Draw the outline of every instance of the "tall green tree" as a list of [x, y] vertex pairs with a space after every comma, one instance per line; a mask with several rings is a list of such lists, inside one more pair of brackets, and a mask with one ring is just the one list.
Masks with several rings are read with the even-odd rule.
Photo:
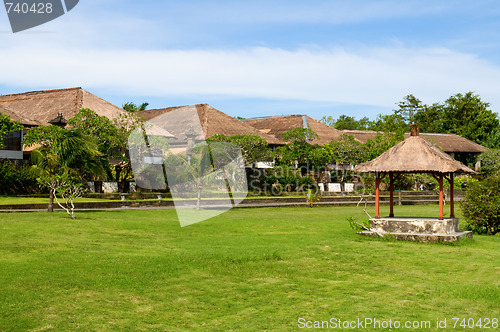
[[132, 112], [143, 111], [149, 106], [149, 103], [145, 102], [139, 105], [134, 104], [136, 103], [130, 102], [128, 102], [124, 104], [123, 103], [122, 108], [128, 112]]
[[402, 134], [409, 130], [409, 125], [401, 114], [394, 113], [385, 115], [379, 114], [369, 129], [381, 132]]
[[128, 140], [131, 133], [137, 128], [145, 124], [145, 120], [131, 111], [123, 114], [114, 119], [113, 118], [113, 123], [117, 130], [116, 145], [113, 150], [115, 151], [114, 156], [115, 160], [114, 165], [116, 180], [123, 185], [128, 177], [130, 177], [132, 173], [132, 167], [128, 152]]
[[89, 109], [81, 109], [73, 118], [68, 121], [68, 125], [83, 132], [85, 134], [93, 137], [98, 147], [104, 158], [100, 158], [103, 166], [107, 171], [108, 177], [112, 177], [112, 169], [113, 167], [116, 180], [124, 190], [124, 182], [131, 173], [131, 166], [127, 150], [128, 138], [132, 130], [143, 124], [144, 120], [132, 112], [127, 112], [112, 120], [104, 116], [100, 116], [95, 112]]
[[257, 135], [235, 135], [227, 137], [227, 136], [221, 134], [217, 134], [206, 140], [209, 142], [227, 142], [235, 144], [240, 147], [245, 162], [249, 165], [256, 162], [263, 161], [267, 161], [272, 159], [272, 154], [267, 143], [265, 139]]
[[401, 133], [396, 133], [387, 132], [383, 133], [378, 133], [374, 139], [369, 139], [364, 145], [366, 153], [366, 160], [371, 160], [379, 156], [386, 151], [404, 139], [404, 135]]
[[312, 142], [319, 137], [313, 130], [304, 128], [297, 128], [287, 131], [283, 135], [283, 140], [289, 143], [284, 146], [278, 147], [275, 151], [275, 157], [278, 162], [285, 165], [294, 165], [296, 161], [300, 164], [306, 164], [309, 160], [309, 155], [312, 148], [311, 142]]
[[366, 149], [364, 145], [360, 142], [356, 140], [353, 136], [342, 134], [339, 139], [330, 143], [332, 150], [332, 156], [335, 161], [340, 164], [347, 163], [352, 165], [356, 165], [361, 162], [366, 161]]
[[321, 145], [315, 144], [309, 149], [307, 158], [310, 166], [315, 167], [320, 167], [325, 166], [329, 164], [333, 161], [333, 150], [331, 146], [327, 144], [325, 145]]
[[364, 117], [357, 121], [356, 118], [351, 116], [345, 115], [340, 115], [338, 119], [334, 119], [333, 117], [329, 116], [323, 117], [320, 121], [336, 129], [341, 130], [368, 130], [374, 123], [368, 119], [370, 118]]
[[118, 129], [112, 120], [104, 116], [99, 116], [97, 113], [90, 109], [84, 108], [85, 109], [80, 109], [78, 113], [68, 121], [68, 126], [79, 130], [83, 133], [96, 139], [99, 150], [104, 154], [112, 154], [114, 148], [119, 144]]
[[499, 126], [490, 133], [486, 138], [486, 139], [481, 142], [482, 145], [489, 148], [494, 149], [500, 149], [500, 126]]
[[410, 95], [405, 96], [402, 101], [397, 104], [399, 108], [394, 111], [394, 115], [400, 115], [402, 119], [408, 126], [415, 122], [414, 116], [423, 108], [422, 102], [412, 94], [408, 94]]
[[448, 98], [445, 102], [443, 108], [443, 130], [448, 133], [453, 133], [473, 141], [479, 143], [487, 139], [490, 133], [496, 129], [499, 125], [498, 115], [489, 109], [490, 104], [481, 100], [480, 96], [472, 92], [468, 92], [464, 94], [459, 93]]
[[319, 137], [314, 131], [308, 128], [294, 128], [283, 133], [283, 140], [290, 143], [306, 144], [311, 142]]
[[420, 130], [421, 132], [430, 133], [443, 133], [445, 129], [444, 130], [443, 123], [443, 104], [439, 103], [435, 103], [431, 105], [424, 105], [415, 113], [414, 120], [415, 123], [419, 124]]

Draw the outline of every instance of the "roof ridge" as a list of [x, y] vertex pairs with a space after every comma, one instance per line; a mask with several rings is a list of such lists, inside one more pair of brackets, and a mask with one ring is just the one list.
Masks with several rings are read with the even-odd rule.
[[307, 116], [308, 118], [312, 118], [305, 114], [291, 114], [287, 115], [281, 115], [265, 116], [259, 117], [247, 118], [240, 121], [252, 120], [269, 119], [274, 119], [292, 117], [299, 117]]
[[83, 105], [83, 101], [84, 95], [82, 89], [80, 89], [77, 92], [76, 99], [77, 113], [81, 108], [82, 110]]
[[10, 96], [27, 95], [31, 95], [43, 93], [47, 93], [58, 92], [76, 90], [84, 90], [80, 87], [74, 87], [72, 88], [55, 89], [49, 90], [43, 90], [31, 91], [20, 93], [8, 94], [4, 95], [0, 95], [1, 96]]
[[176, 106], [160, 108], [148, 109], [140, 111], [138, 111], [138, 113], [152, 111], [159, 111], [171, 109], [186, 107], [193, 106], [197, 106], [195, 105], [185, 105], [181, 106]]

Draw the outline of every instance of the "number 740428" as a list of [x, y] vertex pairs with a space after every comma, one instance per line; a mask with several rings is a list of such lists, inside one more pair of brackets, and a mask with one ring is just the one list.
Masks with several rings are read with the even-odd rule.
[[45, 3], [39, 2], [41, 3], [34, 3], [30, 5], [29, 3], [5, 3], [8, 15], [12, 12], [20, 14], [26, 14], [30, 13], [35, 14], [51, 14], [53, 11], [53, 7], [52, 3]]
[[498, 318], [485, 318], [476, 320], [472, 318], [467, 319], [465, 318], [462, 319], [458, 318], [452, 318], [453, 322], [453, 328], [461, 327], [466, 328], [477, 328], [488, 329], [490, 328], [495, 329], [499, 327], [499, 322]]

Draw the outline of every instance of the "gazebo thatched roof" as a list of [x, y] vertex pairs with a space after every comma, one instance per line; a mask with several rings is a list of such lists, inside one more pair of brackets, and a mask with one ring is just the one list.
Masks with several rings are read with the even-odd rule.
[[437, 148], [417, 134], [416, 136], [411, 136], [396, 145], [378, 157], [370, 161], [360, 164], [354, 168], [354, 172], [373, 172], [386, 173], [393, 172], [416, 173], [475, 173], [473, 170], [459, 162]]

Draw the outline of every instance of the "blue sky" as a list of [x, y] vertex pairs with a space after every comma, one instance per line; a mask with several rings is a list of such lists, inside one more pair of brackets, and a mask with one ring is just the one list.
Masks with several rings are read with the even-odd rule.
[[390, 113], [404, 96], [411, 93], [427, 103], [439, 102], [456, 93], [474, 91], [491, 104], [491, 108], [497, 113], [500, 109], [500, 1], [395, 1], [273, 0], [234, 1], [178, 1], [80, 0], [80, 4], [67, 14], [56, 20], [25, 32], [11, 34], [6, 12], [0, 10], [0, 94], [79, 86], [119, 106], [128, 101], [139, 103], [146, 101], [154, 108], [201, 103], [207, 103], [231, 115], [247, 117], [286, 114], [307, 114], [318, 119], [327, 115], [337, 117], [342, 114], [373, 118], [380, 113]]

